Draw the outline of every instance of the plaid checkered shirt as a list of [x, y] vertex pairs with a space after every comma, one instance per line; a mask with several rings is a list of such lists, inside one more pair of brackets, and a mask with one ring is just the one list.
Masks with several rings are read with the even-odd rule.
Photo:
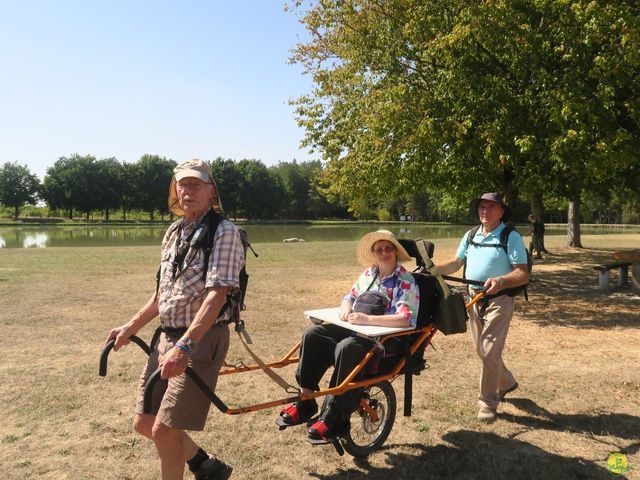
[[[232, 291], [239, 288], [239, 272], [245, 263], [244, 252], [239, 232], [233, 223], [224, 218], [219, 224], [214, 235], [214, 246], [209, 257], [206, 280], [203, 276], [205, 255], [201, 248], [189, 247], [181, 265], [176, 266], [179, 274], [175, 276], [173, 264], [177, 253], [177, 242], [184, 242], [199, 224], [204, 216], [188, 224], [183, 223], [180, 228], [169, 229], [163, 238], [158, 296], [159, 317], [163, 326], [175, 328], [189, 327], [202, 304], [209, 288], [221, 286], [231, 287]], [[217, 318], [215, 323], [228, 320], [232, 314], [227, 308], [225, 313]]]

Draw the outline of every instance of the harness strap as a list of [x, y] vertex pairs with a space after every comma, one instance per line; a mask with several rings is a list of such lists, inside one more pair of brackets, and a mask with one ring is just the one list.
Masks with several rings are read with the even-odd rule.
[[444, 297], [444, 298], [448, 298], [451, 294], [449, 286], [446, 283], [442, 275], [432, 260], [429, 256], [425, 246], [424, 246], [423, 242], [419, 241], [416, 244], [420, 254], [423, 258], [426, 270], [430, 273], [435, 276], [441, 287]]
[[[300, 389], [290, 384], [265, 364], [258, 355], [253, 352], [247, 344], [252, 343], [245, 329], [237, 332], [242, 343], [249, 354], [262, 370], [276, 383], [284, 389], [287, 393], [300, 395]], [[244, 336], [248, 337], [248, 343], [245, 340]]]

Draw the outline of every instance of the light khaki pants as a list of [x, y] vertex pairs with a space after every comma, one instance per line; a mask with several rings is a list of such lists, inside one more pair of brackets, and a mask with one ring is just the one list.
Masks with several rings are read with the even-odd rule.
[[513, 386], [516, 381], [512, 374], [505, 365], [502, 359], [502, 355], [515, 305], [515, 298], [507, 295], [501, 295], [485, 303], [480, 301], [473, 305], [469, 313], [470, 328], [476, 352], [482, 362], [480, 377], [480, 392], [478, 398], [480, 407], [487, 407], [495, 410], [500, 402], [497, 390], [505, 390]]

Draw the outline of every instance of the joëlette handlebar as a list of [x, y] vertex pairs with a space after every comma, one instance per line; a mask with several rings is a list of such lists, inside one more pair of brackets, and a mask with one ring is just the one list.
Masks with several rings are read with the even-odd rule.
[[482, 286], [484, 285], [484, 282], [480, 281], [457, 277], [446, 275], [442, 275], [443, 279], [465, 284], [469, 285]]
[[479, 289], [478, 292], [465, 306], [467, 309], [486, 296], [486, 290], [484, 287], [484, 282], [463, 278], [445, 275], [441, 275], [443, 279], [461, 283], [469, 285], [479, 286], [484, 288]]
[[[187, 367], [185, 372], [211, 401], [219, 409], [224, 413], [229, 409], [198, 375], [191, 367]], [[143, 405], [143, 409], [144, 413], [149, 413], [151, 409], [153, 387], [160, 378], [160, 369], [157, 369], [148, 379], [145, 386]], [[108, 357], [115, 344], [115, 339], [111, 339], [105, 346], [102, 351], [100, 356], [99, 373], [100, 376], [106, 376], [107, 372], [107, 365]], [[136, 344], [149, 356], [151, 353], [151, 348], [145, 341], [134, 335], [129, 339]], [[156, 334], [150, 345], [154, 345]]]
[[[222, 413], [226, 413], [230, 409], [209, 387], [191, 367], [187, 367], [185, 373], [199, 388]], [[144, 391], [143, 404], [143, 412], [146, 414], [150, 413], [152, 408], [153, 390], [156, 383], [161, 379], [160, 375], [161, 371], [158, 368], [147, 380]]]
[[[105, 346], [101, 352], [99, 370], [99, 376], [106, 376], [107, 372], [107, 364], [108, 356], [115, 344], [115, 339], [111, 339]], [[130, 337], [130, 340], [138, 345], [147, 355], [151, 355], [151, 348], [143, 340], [138, 337], [134, 335]]]
[[465, 306], [467, 309], [474, 305], [477, 302], [486, 296], [486, 290], [482, 289], [468, 302]]

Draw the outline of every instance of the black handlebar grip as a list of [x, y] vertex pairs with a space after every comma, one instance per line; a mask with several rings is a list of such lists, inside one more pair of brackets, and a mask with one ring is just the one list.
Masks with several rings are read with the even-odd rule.
[[147, 380], [144, 391], [143, 404], [143, 413], [147, 414], [151, 414], [152, 404], [152, 395], [155, 384], [160, 378], [160, 374], [161, 370], [157, 369]]
[[[115, 344], [115, 339], [110, 339], [107, 343], [101, 352], [99, 370], [99, 376], [106, 376], [107, 372], [107, 363], [109, 354], [113, 348]], [[147, 355], [151, 355], [151, 350], [149, 346], [143, 340], [138, 337], [134, 335], [130, 337], [130, 340], [137, 344]]]
[[146, 344], [143, 340], [138, 337], [134, 335], [130, 337], [130, 340], [137, 344], [148, 356], [151, 354], [151, 350], [150, 346]]
[[111, 339], [105, 346], [101, 352], [99, 370], [99, 375], [104, 377], [107, 373], [107, 364], [108, 356], [110, 352], [113, 348], [115, 343], [115, 339]]

